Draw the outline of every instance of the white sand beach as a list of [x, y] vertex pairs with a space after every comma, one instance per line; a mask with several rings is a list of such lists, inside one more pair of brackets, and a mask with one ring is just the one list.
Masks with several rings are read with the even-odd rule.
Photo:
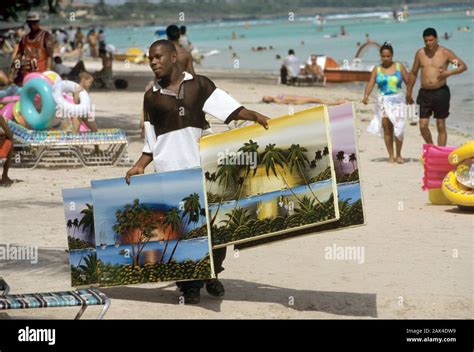
[[[402, 153], [406, 161], [404, 165], [388, 164], [383, 140], [365, 131], [372, 114], [374, 97], [367, 107], [360, 103], [363, 92], [347, 86], [331, 84], [326, 87], [289, 87], [276, 85], [276, 77], [255, 77], [248, 73], [207, 72], [217, 85], [230, 93], [248, 108], [272, 117], [288, 114], [290, 106], [260, 103], [262, 95], [292, 94], [331, 98], [345, 98], [356, 103], [360, 167], [367, 225], [353, 228], [316, 234], [237, 252], [228, 247], [225, 270], [220, 276], [227, 291], [222, 300], [211, 297], [203, 289], [200, 304], [195, 306], [179, 305], [179, 292], [173, 283], [150, 284], [102, 289], [113, 301], [106, 319], [167, 319], [312, 318], [335, 319], [369, 318], [421, 319], [473, 317], [473, 243], [474, 215], [458, 211], [457, 206], [435, 206], [428, 203], [428, 193], [421, 190], [422, 166], [419, 160], [423, 141], [417, 127], [407, 125]], [[37, 265], [19, 261], [0, 261], [0, 273], [11, 285], [13, 294], [71, 289], [67, 250], [67, 240], [61, 189], [89, 186], [91, 180], [125, 176], [126, 167], [99, 167], [95, 168], [39, 168], [32, 170], [12, 168], [9, 177], [21, 181], [8, 188], [0, 189], [0, 245], [38, 246], [39, 258]], [[120, 67], [115, 64], [116, 75], [125, 77], [130, 81], [128, 90], [92, 91], [91, 98], [96, 107], [98, 128], [117, 127], [125, 130], [129, 140], [128, 154], [134, 161], [141, 155], [142, 143], [139, 130], [140, 114], [149, 68], [145, 66]], [[0, 315], [0, 319], [21, 318], [73, 318], [76, 309], [57, 309], [9, 311]], [[364, 252], [363, 264], [353, 260], [327, 260], [324, 248], [334, 246], [362, 247]], [[457, 146], [474, 137], [450, 130], [447, 144]], [[94, 318], [98, 313], [98, 308], [91, 307], [86, 312], [84, 318]], [[295, 112], [310, 106], [294, 106]], [[215, 131], [224, 130], [225, 126], [217, 125]]]

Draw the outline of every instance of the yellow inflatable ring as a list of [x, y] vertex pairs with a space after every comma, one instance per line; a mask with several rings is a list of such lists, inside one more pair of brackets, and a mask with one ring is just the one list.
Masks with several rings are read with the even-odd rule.
[[446, 175], [443, 181], [442, 186], [442, 190], [447, 199], [454, 204], [463, 206], [468, 207], [474, 207], [474, 191], [464, 186], [457, 181], [455, 172], [451, 171]]

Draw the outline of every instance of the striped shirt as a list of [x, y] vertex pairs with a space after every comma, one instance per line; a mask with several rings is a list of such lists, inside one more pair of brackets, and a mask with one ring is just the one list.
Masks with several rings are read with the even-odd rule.
[[226, 123], [231, 122], [237, 115], [243, 106], [227, 93], [216, 87], [214, 83], [205, 76], [198, 75], [194, 76], [187, 72], [183, 72], [183, 78], [179, 86], [178, 94], [160, 86], [158, 80], [144, 95], [144, 116], [145, 138], [143, 153], [152, 156], [156, 172], [170, 171], [196, 167], [200, 167], [199, 141], [204, 130], [210, 127], [204, 115], [207, 113]]

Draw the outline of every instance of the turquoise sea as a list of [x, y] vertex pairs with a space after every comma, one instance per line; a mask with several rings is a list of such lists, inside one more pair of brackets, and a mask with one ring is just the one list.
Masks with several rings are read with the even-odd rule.
[[[469, 70], [463, 74], [449, 78], [448, 83], [451, 89], [452, 99], [451, 115], [448, 120], [448, 125], [474, 133], [474, 125], [471, 120], [474, 113], [474, 94], [473, 90], [474, 74], [474, 17], [467, 17], [463, 11], [444, 8], [438, 12], [426, 13], [413, 13], [403, 22], [394, 21], [387, 12], [360, 16], [335, 15], [327, 17], [322, 31], [318, 31], [313, 14], [295, 14], [294, 20], [290, 21], [286, 18], [245, 21], [220, 21], [186, 24], [188, 28], [188, 37], [201, 52], [218, 50], [219, 54], [207, 57], [203, 61], [202, 67], [211, 69], [248, 70], [277, 73], [282, 61], [275, 58], [277, 54], [284, 58], [289, 49], [294, 49], [297, 56], [305, 60], [312, 53], [329, 55], [341, 63], [345, 60], [351, 61], [357, 51], [357, 42], [364, 43], [366, 32], [374, 42], [390, 41], [395, 49], [395, 59], [411, 67], [416, 49], [423, 47], [422, 32], [426, 27], [433, 27], [439, 32], [440, 44], [452, 50], [467, 63]], [[106, 29], [107, 41], [115, 45], [119, 52], [124, 52], [127, 48], [136, 47], [146, 50], [153, 40], [157, 38], [154, 34], [158, 27], [124, 27]], [[362, 55], [363, 62], [376, 63], [379, 59], [378, 50], [371, 48]], [[338, 34], [342, 25], [349, 35], [345, 37], [328, 38], [333, 34]], [[273, 50], [254, 52], [251, 47], [268, 47], [273, 46]], [[458, 27], [470, 26], [471, 32], [458, 31]], [[351, 84], [356, 89], [360, 89], [362, 94], [363, 84]], [[445, 32], [452, 35], [448, 41], [443, 38]], [[239, 61], [236, 69], [234, 52]], [[231, 39], [234, 31], [237, 39]]]

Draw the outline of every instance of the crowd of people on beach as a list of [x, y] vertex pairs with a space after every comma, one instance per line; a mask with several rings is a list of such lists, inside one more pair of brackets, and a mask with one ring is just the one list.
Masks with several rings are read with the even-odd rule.
[[[22, 26], [4, 33], [1, 37], [0, 47], [2, 54], [11, 56], [11, 64], [8, 72], [0, 71], [0, 86], [12, 86], [21, 87], [26, 76], [31, 73], [40, 73], [48, 71], [55, 71], [62, 79], [77, 82], [77, 88], [72, 96], [74, 103], [79, 104], [81, 91], [89, 91], [90, 87], [99, 88], [111, 87], [112, 76], [113, 46], [107, 44], [103, 28], [97, 31], [92, 27], [86, 37], [80, 27], [75, 28], [71, 27], [67, 30], [60, 28], [54, 28], [50, 31], [41, 28], [39, 14], [31, 11], [27, 16], [26, 21], [29, 31], [27, 32]], [[13, 136], [4, 117], [0, 116], [1, 129], [0, 134], [0, 159], [4, 159], [2, 176], [0, 186], [10, 186], [13, 182], [8, 175], [11, 162], [13, 147]], [[76, 116], [72, 116], [70, 120], [63, 120], [59, 128], [78, 134], [80, 123], [84, 124], [93, 132], [97, 132], [97, 126], [94, 119]], [[89, 48], [89, 55], [93, 58], [100, 58], [102, 62], [102, 69], [95, 72], [89, 72], [82, 60], [86, 44]], [[75, 64], [71, 66], [64, 63], [63, 59], [68, 61], [75, 60]], [[99, 147], [95, 146], [96, 152]]]
[[[87, 71], [83, 61], [84, 55], [93, 58], [101, 58], [103, 68], [93, 74], [95, 79], [95, 87], [109, 87], [112, 76], [112, 63], [115, 47], [107, 43], [104, 28], [97, 29], [93, 27], [89, 29], [85, 35], [82, 27], [57, 28], [45, 29], [40, 26], [40, 18], [38, 13], [32, 11], [27, 19], [28, 32], [23, 25], [0, 34], [0, 49], [3, 55], [11, 55], [12, 63], [9, 72], [0, 71], [0, 84], [5, 85], [11, 83], [21, 86], [26, 73], [40, 71], [53, 70], [70, 80], [79, 81], [79, 73]], [[75, 62], [72, 66], [63, 62]], [[20, 67], [13, 63], [21, 61]], [[35, 67], [36, 62], [39, 66]]]

